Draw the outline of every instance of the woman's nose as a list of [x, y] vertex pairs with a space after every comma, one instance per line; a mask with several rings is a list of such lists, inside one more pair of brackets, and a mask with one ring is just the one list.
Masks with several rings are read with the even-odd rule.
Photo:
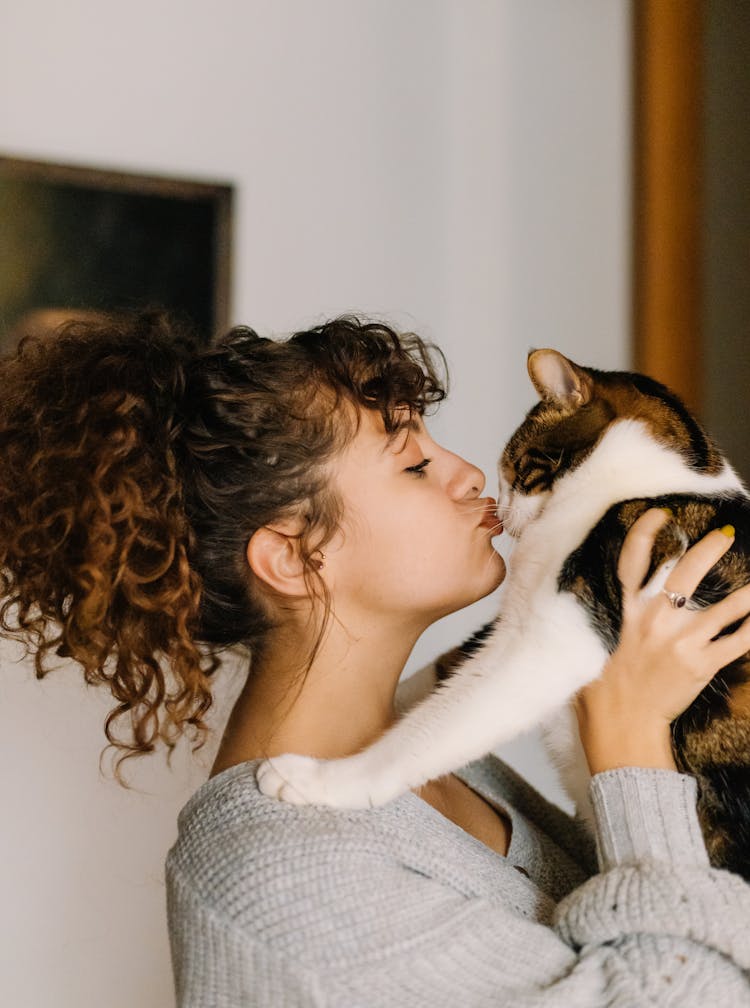
[[455, 500], [480, 496], [485, 486], [485, 476], [479, 468], [458, 455], [452, 455], [453, 467], [448, 486], [449, 492]]

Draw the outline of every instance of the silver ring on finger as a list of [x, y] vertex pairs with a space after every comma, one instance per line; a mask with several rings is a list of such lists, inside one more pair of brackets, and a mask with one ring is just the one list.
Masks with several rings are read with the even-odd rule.
[[675, 609], [679, 609], [684, 607], [689, 599], [682, 593], [666, 590], [668, 589], [662, 589], [662, 593], [666, 596], [671, 606]]

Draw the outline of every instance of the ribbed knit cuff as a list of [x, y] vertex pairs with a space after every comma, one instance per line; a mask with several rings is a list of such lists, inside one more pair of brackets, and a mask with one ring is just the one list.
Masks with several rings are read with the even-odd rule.
[[645, 860], [687, 865], [707, 866], [709, 861], [696, 810], [697, 782], [693, 777], [669, 770], [649, 768], [625, 767], [598, 773], [591, 779], [589, 792], [595, 816], [597, 855], [600, 871], [606, 871], [618, 865], [632, 864]]

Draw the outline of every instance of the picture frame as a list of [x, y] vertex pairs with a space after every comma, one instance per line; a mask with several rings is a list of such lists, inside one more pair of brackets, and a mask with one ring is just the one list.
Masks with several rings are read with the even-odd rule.
[[0, 352], [9, 352], [26, 332], [47, 332], [71, 318], [85, 318], [102, 312], [133, 311], [151, 308], [164, 309], [188, 325], [205, 346], [229, 325], [230, 273], [233, 189], [232, 185], [0, 156]]

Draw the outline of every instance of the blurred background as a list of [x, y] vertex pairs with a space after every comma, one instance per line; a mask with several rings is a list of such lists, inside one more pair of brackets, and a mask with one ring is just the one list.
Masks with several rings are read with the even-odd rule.
[[[279, 0], [132, 0], [127, 6], [100, 0], [29, 0], [3, 9], [0, 36], [0, 155], [7, 159], [71, 166], [224, 194], [220, 236], [222, 307], [203, 324], [246, 322], [265, 335], [280, 335], [352, 311], [415, 330], [443, 347], [451, 367], [451, 396], [430, 424], [439, 440], [483, 467], [492, 493], [498, 451], [534, 400], [524, 364], [530, 347], [554, 346], [583, 364], [609, 369], [637, 367], [672, 385], [707, 422], [743, 474], [750, 474], [744, 433], [750, 248], [750, 6], [740, 0]], [[176, 835], [176, 813], [209, 772], [224, 720], [243, 681], [243, 667], [229, 660], [218, 676], [213, 739], [198, 755], [179, 748], [169, 770], [161, 754], [125, 765], [132, 791], [120, 789], [100, 756], [111, 698], [85, 686], [76, 667], [63, 665], [39, 683], [14, 647], [1, 645], [0, 708], [4, 813], [0, 841], [5, 907], [0, 926], [0, 1002], [61, 1008], [158, 1008], [174, 1004], [164, 904], [163, 860]], [[9, 238], [34, 225], [3, 192], [0, 171], [0, 295], [9, 304], [32, 267]], [[440, 623], [419, 643], [410, 671], [452, 645], [495, 613], [498, 595]], [[551, 799], [569, 807], [533, 732], [500, 752]], [[133, 222], [114, 216], [108, 234], [119, 242]], [[7, 309], [0, 326], [7, 341], [18, 321]], [[59, 297], [34, 309], [63, 310]]]

